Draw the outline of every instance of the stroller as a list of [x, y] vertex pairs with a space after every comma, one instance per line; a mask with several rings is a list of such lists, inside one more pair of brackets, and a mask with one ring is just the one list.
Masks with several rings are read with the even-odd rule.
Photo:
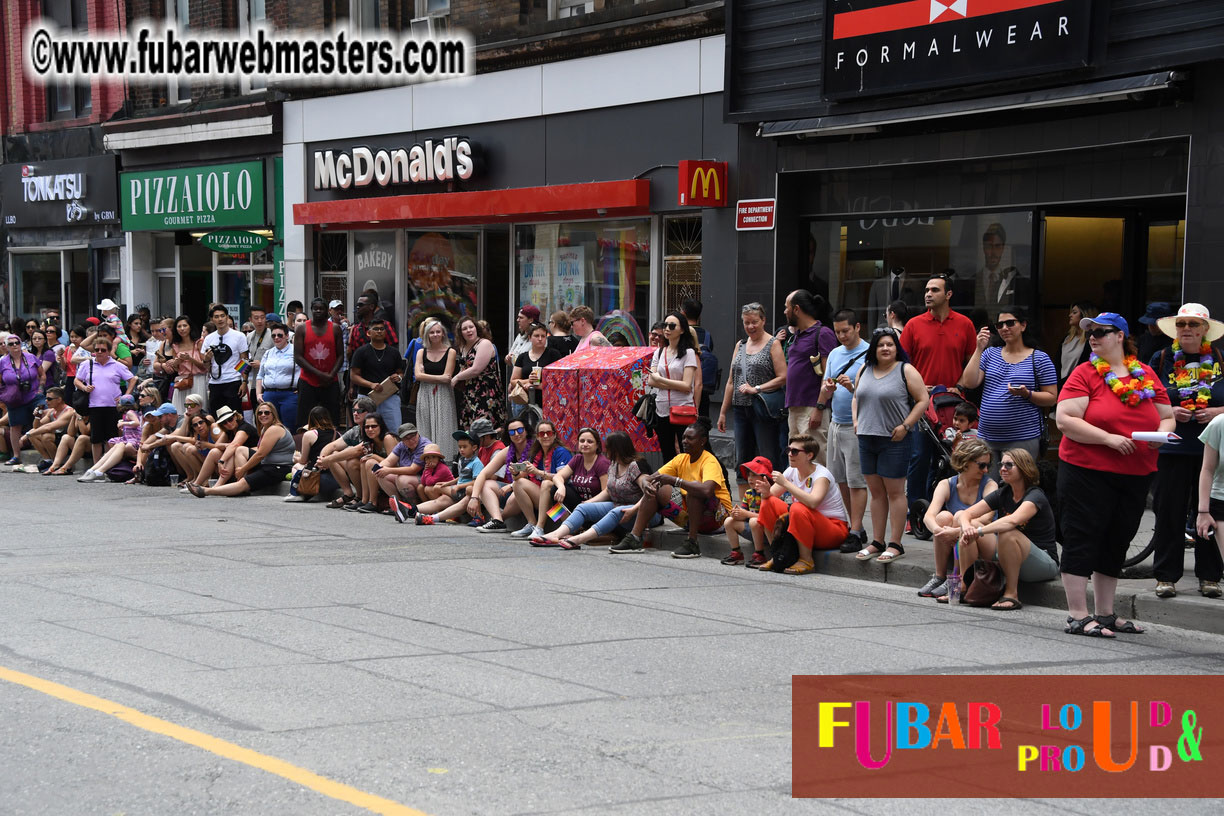
[[923, 519], [930, 505], [930, 497], [939, 481], [953, 475], [954, 471], [951, 463], [952, 437], [954, 433], [953, 419], [957, 408], [965, 400], [959, 391], [951, 390], [941, 385], [935, 387], [931, 393], [928, 408], [919, 422], [918, 432], [926, 435], [932, 450], [936, 452], [930, 472], [930, 480], [924, 491], [926, 498], [916, 500], [910, 505], [908, 518], [912, 535], [919, 540], [931, 540], [932, 534], [925, 526]]

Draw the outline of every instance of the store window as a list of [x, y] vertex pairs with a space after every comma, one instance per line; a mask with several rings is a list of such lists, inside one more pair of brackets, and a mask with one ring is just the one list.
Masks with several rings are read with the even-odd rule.
[[968, 315], [978, 327], [993, 319], [1003, 307], [1018, 306], [1031, 309], [1036, 305], [1032, 244], [1033, 228], [1031, 211], [929, 216], [906, 215], [847, 220], [810, 222], [807, 236], [809, 268], [806, 283], [810, 291], [827, 294], [833, 306], [855, 309], [864, 328], [884, 325], [886, 309], [892, 301], [901, 300], [913, 315], [925, 310], [924, 297], [925, 282], [939, 273], [951, 276], [953, 308]]
[[651, 223], [649, 219], [530, 225], [516, 227], [515, 252], [519, 285], [518, 307], [530, 303], [539, 307], [542, 314], [583, 304], [589, 306], [599, 317], [603, 333], [615, 342], [619, 333], [628, 345], [644, 345], [650, 310], [649, 291], [651, 256]]
[[[88, 81], [77, 84], [62, 81], [46, 85], [48, 119], [71, 119], [89, 115], [92, 109], [91, 85]], [[61, 29], [83, 34], [88, 31], [88, 8], [85, 0], [43, 0], [43, 15]]]
[[406, 325], [414, 328], [427, 315], [439, 317], [451, 332], [462, 316], [479, 314], [478, 307], [479, 234], [475, 232], [428, 232], [408, 231], [406, 238], [408, 283]]
[[10, 254], [12, 272], [14, 317], [18, 319], [35, 318], [41, 319], [48, 309], [62, 309], [60, 288], [62, 256], [57, 252], [17, 253]]
[[352, 232], [352, 257], [351, 272], [354, 285], [353, 302], [346, 307], [348, 312], [354, 315], [356, 299], [365, 294], [374, 294], [385, 318], [398, 328], [395, 311], [397, 256], [396, 235], [395, 231]]
[[318, 275], [317, 288], [318, 296], [328, 303], [338, 299], [345, 304], [346, 311], [351, 314], [351, 305], [348, 295], [348, 243], [349, 237], [347, 233], [318, 233], [317, 262]]
[[220, 301], [228, 307], [237, 307], [237, 313], [245, 320], [253, 306], [258, 306], [269, 312], [274, 310], [272, 253], [269, 248], [252, 253], [222, 254], [217, 255], [218, 292]]

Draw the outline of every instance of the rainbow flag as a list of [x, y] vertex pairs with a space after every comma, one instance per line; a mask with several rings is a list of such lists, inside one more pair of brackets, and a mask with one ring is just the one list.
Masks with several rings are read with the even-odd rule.
[[241, 374], [245, 375], [247, 371], [251, 368], [250, 362], [245, 359], [240, 359], [234, 368], [235, 372]]
[[547, 515], [553, 522], [559, 522], [566, 517], [569, 513], [568, 509], [560, 502], [558, 502], [547, 511]]

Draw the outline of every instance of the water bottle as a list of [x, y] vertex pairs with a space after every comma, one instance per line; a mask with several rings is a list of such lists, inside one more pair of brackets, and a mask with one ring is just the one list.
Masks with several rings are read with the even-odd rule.
[[961, 585], [961, 577], [959, 569], [959, 558], [958, 545], [954, 544], [953, 555], [953, 564], [947, 578], [948, 599], [949, 605], [955, 604], [959, 601]]

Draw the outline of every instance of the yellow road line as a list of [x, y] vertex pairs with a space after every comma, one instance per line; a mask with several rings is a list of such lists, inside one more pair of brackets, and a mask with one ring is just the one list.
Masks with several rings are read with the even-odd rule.
[[423, 812], [329, 779], [274, 757], [262, 754], [199, 731], [175, 724], [108, 700], [50, 681], [0, 666], [0, 680], [23, 686], [70, 703], [115, 717], [129, 724], [150, 732], [163, 735], [223, 757], [281, 777], [329, 797], [384, 816], [428, 816]]

